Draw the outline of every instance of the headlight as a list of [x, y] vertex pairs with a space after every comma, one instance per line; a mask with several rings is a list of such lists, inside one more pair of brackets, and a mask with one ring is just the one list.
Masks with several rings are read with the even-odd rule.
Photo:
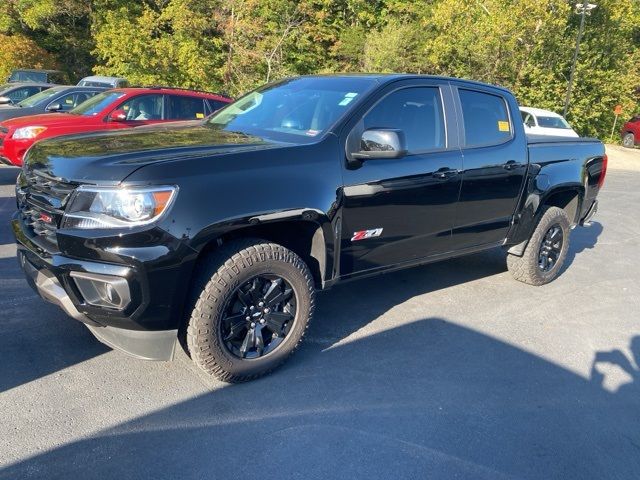
[[81, 186], [75, 191], [65, 212], [61, 228], [80, 228], [84, 229], [117, 228], [145, 225], [158, 220], [163, 213], [167, 211], [177, 193], [176, 187], [170, 186], [147, 188], [109, 188], [87, 187]]
[[35, 138], [42, 133], [47, 129], [47, 127], [41, 126], [27, 126], [29, 127], [24, 127], [16, 129], [12, 136], [13, 139], [31, 139]]

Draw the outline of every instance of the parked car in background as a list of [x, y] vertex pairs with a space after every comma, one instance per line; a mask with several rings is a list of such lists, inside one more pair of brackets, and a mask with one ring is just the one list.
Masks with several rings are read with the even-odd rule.
[[621, 134], [623, 146], [628, 148], [632, 148], [636, 145], [640, 144], [640, 115], [632, 117], [628, 122], [626, 122], [623, 126], [621, 130]]
[[552, 111], [529, 107], [520, 107], [521, 116], [524, 124], [526, 133], [531, 134], [554, 136], [579, 137], [579, 136], [562, 116]]
[[[19, 262], [32, 288], [87, 326], [100, 341], [142, 359], [170, 360], [184, 336], [192, 360], [205, 371], [225, 381], [247, 381], [275, 369], [296, 350], [313, 315], [315, 291], [349, 280], [499, 247], [507, 251], [507, 266], [517, 281], [539, 286], [554, 280], [563, 270], [573, 228], [588, 222], [597, 210], [597, 196], [605, 178], [607, 159], [603, 144], [596, 139], [526, 136], [514, 95], [506, 89], [470, 81], [415, 75], [347, 75], [292, 78], [259, 88], [202, 122], [151, 126], [133, 130], [61, 137], [38, 142], [29, 150], [16, 183], [17, 211], [12, 220]], [[366, 291], [358, 299], [366, 305]]]
[[97, 87], [61, 86], [56, 86], [40, 92], [19, 102], [15, 105], [8, 105], [0, 106], [0, 122], [13, 118], [34, 115], [49, 112], [68, 112], [85, 101], [98, 93], [105, 91], [105, 88]]
[[230, 99], [216, 94], [178, 89], [160, 88], [133, 88], [109, 90], [96, 95], [69, 112], [52, 115], [47, 114], [16, 118], [0, 122], [0, 158], [3, 162], [19, 166], [26, 150], [35, 142], [41, 139], [70, 134], [104, 130], [114, 130], [164, 122], [202, 119], [229, 103]]
[[12, 72], [7, 81], [10, 82], [37, 82], [53, 84], [67, 84], [70, 82], [67, 74], [63, 72], [55, 70], [25, 69], [17, 69]]
[[129, 82], [124, 78], [119, 77], [97, 76], [89, 76], [82, 79], [78, 84], [80, 86], [104, 87], [111, 88], [125, 88], [129, 86]]
[[0, 86], [0, 105], [7, 105], [16, 104], [42, 91], [50, 88], [56, 85], [51, 84], [28, 82], [16, 82], [14, 83], [8, 83]]

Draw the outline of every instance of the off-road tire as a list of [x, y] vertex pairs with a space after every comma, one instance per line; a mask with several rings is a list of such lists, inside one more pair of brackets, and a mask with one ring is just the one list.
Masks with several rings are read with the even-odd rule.
[[[544, 212], [526, 247], [523, 255], [519, 256], [512, 254], [507, 254], [507, 267], [515, 279], [524, 283], [537, 286], [551, 282], [560, 274], [569, 248], [569, 239], [571, 230], [569, 217], [563, 209], [556, 207], [547, 207]], [[563, 242], [560, 255], [552, 268], [546, 272], [539, 267], [539, 257], [542, 244], [548, 231], [555, 225], [561, 226], [563, 237]]]
[[[299, 346], [313, 315], [315, 303], [314, 281], [308, 267], [298, 255], [283, 246], [258, 239], [243, 239], [226, 244], [202, 261], [197, 273], [192, 292], [197, 299], [187, 324], [187, 346], [192, 359], [201, 369], [223, 381], [233, 383], [251, 380], [267, 374], [282, 364]], [[251, 359], [240, 358], [232, 354], [223, 343], [221, 325], [224, 312], [233, 293], [240, 285], [261, 274], [272, 274], [283, 278], [292, 286], [296, 300], [296, 311], [295, 320], [291, 329], [277, 349], [263, 357]]]

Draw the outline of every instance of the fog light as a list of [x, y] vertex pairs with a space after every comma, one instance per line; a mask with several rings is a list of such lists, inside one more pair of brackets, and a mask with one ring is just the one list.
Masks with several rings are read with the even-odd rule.
[[84, 299], [86, 303], [94, 306], [114, 308], [121, 310], [125, 308], [131, 301], [129, 287], [127, 280], [123, 278], [114, 276], [88, 273], [82, 272], [71, 272], [71, 276]]

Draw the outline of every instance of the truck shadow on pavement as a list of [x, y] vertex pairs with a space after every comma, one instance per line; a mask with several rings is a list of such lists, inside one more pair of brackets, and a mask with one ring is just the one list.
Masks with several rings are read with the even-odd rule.
[[[638, 478], [640, 471], [639, 389], [637, 381], [612, 394], [590, 381], [537, 356], [480, 333], [437, 317], [424, 319], [347, 343], [331, 346], [305, 345], [294, 362], [270, 377], [214, 391], [107, 430], [95, 436], [60, 447], [1, 470], [1, 479], [30, 478], [182, 478], [248, 478], [287, 479], [370, 478], [569, 479]], [[636, 358], [640, 358], [638, 336], [633, 342]]]

